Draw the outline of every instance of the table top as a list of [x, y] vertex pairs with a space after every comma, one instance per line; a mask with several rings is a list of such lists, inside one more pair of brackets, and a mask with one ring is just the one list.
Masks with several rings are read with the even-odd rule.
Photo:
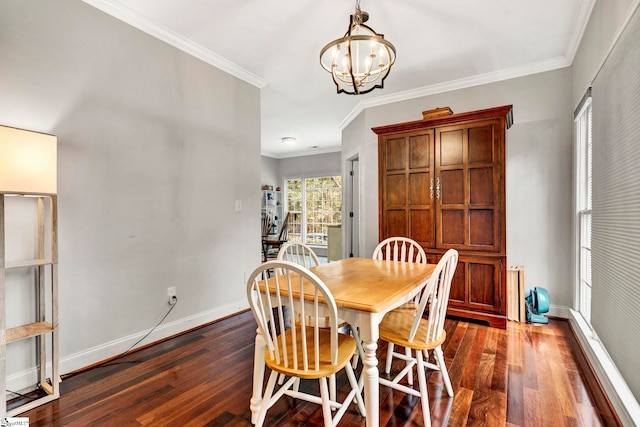
[[435, 264], [427, 264], [391, 261], [382, 261], [365, 258], [347, 258], [310, 268], [310, 270], [315, 274], [325, 283], [332, 293], [338, 307], [374, 313], [385, 311], [390, 306], [408, 294], [417, 287], [426, 284], [436, 266]]

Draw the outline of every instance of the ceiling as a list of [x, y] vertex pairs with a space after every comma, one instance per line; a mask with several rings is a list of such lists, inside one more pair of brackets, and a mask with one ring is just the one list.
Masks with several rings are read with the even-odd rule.
[[[361, 0], [361, 8], [370, 14], [368, 25], [396, 46], [397, 59], [383, 87], [363, 96], [337, 94], [330, 75], [319, 64], [319, 52], [325, 44], [344, 35], [355, 7], [355, 0], [83, 0], [88, 3], [233, 75], [261, 88], [261, 143], [263, 155], [280, 158], [340, 151], [341, 129], [364, 108], [416, 97], [565, 67], [571, 64], [595, 0], [402, 0]], [[282, 137], [297, 137], [297, 144], [282, 144]]]

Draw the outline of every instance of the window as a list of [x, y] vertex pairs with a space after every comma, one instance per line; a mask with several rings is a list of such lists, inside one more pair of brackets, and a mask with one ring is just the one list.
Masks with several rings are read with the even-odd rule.
[[286, 179], [287, 203], [289, 214], [289, 227], [288, 236], [290, 241], [299, 241], [312, 245], [327, 245], [327, 225], [341, 224], [342, 191], [341, 176], [327, 176], [327, 177], [301, 178]]
[[591, 234], [592, 212], [592, 116], [591, 99], [589, 96], [575, 119], [576, 129], [577, 156], [576, 179], [576, 199], [577, 235], [576, 246], [577, 272], [578, 310], [586, 321], [590, 323], [591, 311], [592, 276], [591, 271]]

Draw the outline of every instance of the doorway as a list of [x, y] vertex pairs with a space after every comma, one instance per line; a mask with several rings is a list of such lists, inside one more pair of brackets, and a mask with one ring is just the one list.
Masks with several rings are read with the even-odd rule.
[[348, 196], [346, 199], [347, 204], [346, 217], [347, 230], [346, 231], [346, 239], [347, 245], [345, 245], [346, 253], [344, 254], [348, 257], [359, 257], [360, 221], [360, 208], [359, 161], [359, 157], [356, 155], [346, 160], [346, 169], [348, 172]]

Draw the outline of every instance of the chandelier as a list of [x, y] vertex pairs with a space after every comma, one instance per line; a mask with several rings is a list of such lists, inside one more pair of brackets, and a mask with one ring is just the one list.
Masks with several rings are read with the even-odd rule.
[[364, 94], [370, 92], [376, 88], [383, 88], [383, 84], [395, 60], [396, 54], [395, 47], [380, 34], [376, 33], [372, 28], [364, 24], [369, 18], [369, 13], [360, 10], [360, 0], [356, 0], [355, 14], [351, 15], [349, 27], [344, 36], [327, 44], [320, 52], [320, 61], [323, 68], [330, 73], [337, 88], [337, 93], [356, 94]]

